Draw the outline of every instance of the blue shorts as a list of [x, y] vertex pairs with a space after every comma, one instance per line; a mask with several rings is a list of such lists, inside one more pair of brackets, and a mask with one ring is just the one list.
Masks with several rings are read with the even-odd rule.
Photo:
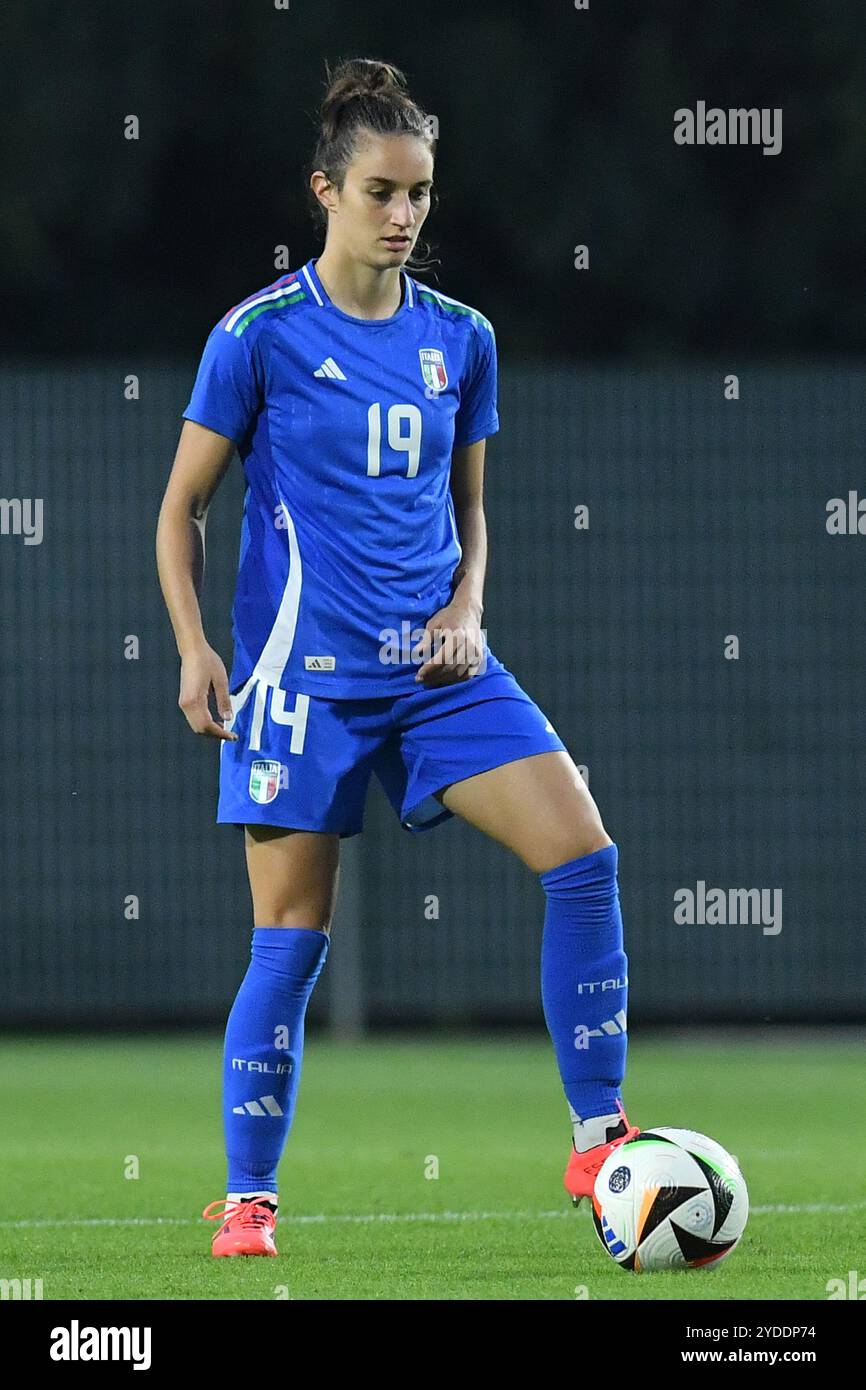
[[413, 832], [431, 828], [452, 816], [432, 795], [448, 785], [515, 760], [565, 747], [540, 709], [520, 687], [512, 673], [498, 662], [470, 679], [433, 689], [422, 688], [392, 697], [365, 699], [331, 699], [284, 691], [253, 676], [232, 698], [234, 717], [228, 726], [239, 739], [221, 742], [218, 822], [240, 824], [254, 823], [350, 836], [362, 831], [364, 805], [371, 774], [376, 774], [404, 828]]

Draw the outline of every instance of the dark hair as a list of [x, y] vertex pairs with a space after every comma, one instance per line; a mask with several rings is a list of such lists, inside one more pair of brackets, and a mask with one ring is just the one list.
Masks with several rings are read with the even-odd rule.
[[[436, 142], [427, 116], [409, 95], [404, 74], [390, 63], [364, 58], [341, 60], [332, 74], [326, 62], [327, 86], [318, 115], [319, 133], [315, 149], [306, 171], [306, 183], [312, 218], [323, 232], [327, 227], [327, 214], [310, 187], [309, 180], [313, 172], [320, 169], [338, 190], [342, 190], [347, 171], [356, 156], [360, 133], [364, 130], [383, 135], [412, 134], [423, 140], [435, 157]], [[414, 249], [423, 251], [419, 259], [413, 254], [405, 264], [413, 272], [428, 270], [440, 261], [430, 258], [430, 246], [419, 238]], [[430, 207], [435, 207], [437, 198], [434, 188]]]

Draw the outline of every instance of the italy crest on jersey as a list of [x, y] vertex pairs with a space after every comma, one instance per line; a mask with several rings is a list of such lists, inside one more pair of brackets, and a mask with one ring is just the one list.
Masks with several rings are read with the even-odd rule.
[[422, 373], [425, 384], [429, 389], [436, 391], [443, 391], [448, 386], [448, 379], [442, 351], [434, 348], [420, 348], [419, 353]]
[[251, 764], [249, 784], [249, 794], [252, 800], [259, 804], [267, 804], [275, 799], [280, 786], [280, 765], [278, 761], [264, 760], [256, 760]]

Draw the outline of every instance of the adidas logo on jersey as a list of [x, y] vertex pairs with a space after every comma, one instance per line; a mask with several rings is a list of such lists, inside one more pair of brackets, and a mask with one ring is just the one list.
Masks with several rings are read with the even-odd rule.
[[316, 378], [329, 378], [343, 380], [348, 380], [332, 357], [328, 357], [313, 374]]
[[242, 1105], [233, 1107], [232, 1113], [241, 1115], [262, 1116], [266, 1115], [275, 1116], [280, 1116], [284, 1113], [273, 1095], [268, 1095], [245, 1103]]

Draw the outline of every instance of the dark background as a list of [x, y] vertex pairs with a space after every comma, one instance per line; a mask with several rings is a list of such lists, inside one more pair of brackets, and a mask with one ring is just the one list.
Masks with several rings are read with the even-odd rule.
[[[433, 284], [482, 309], [494, 322], [506, 357], [643, 362], [697, 352], [782, 355], [861, 352], [866, 342], [866, 112], [866, 9], [855, 0], [829, 5], [792, 0], [593, 3], [586, 13], [563, 1], [535, 4], [442, 0], [434, 6], [293, 2], [286, 12], [263, 0], [152, 0], [142, 5], [84, 2], [69, 6], [6, 0], [0, 19], [5, 76], [0, 97], [2, 349], [19, 355], [192, 354], [219, 313], [273, 276], [273, 246], [287, 243], [295, 267], [319, 249], [304, 200], [303, 167], [312, 152], [326, 57], [379, 56], [405, 69], [415, 100], [439, 119], [438, 213], [427, 223], [442, 263]], [[672, 139], [673, 111], [701, 99], [719, 107], [783, 107], [782, 154], [765, 157], [759, 148], [678, 147]], [[582, 241], [591, 248], [591, 273], [572, 271], [572, 247]], [[141, 121], [140, 140], [123, 139], [123, 118], [133, 112]]]

